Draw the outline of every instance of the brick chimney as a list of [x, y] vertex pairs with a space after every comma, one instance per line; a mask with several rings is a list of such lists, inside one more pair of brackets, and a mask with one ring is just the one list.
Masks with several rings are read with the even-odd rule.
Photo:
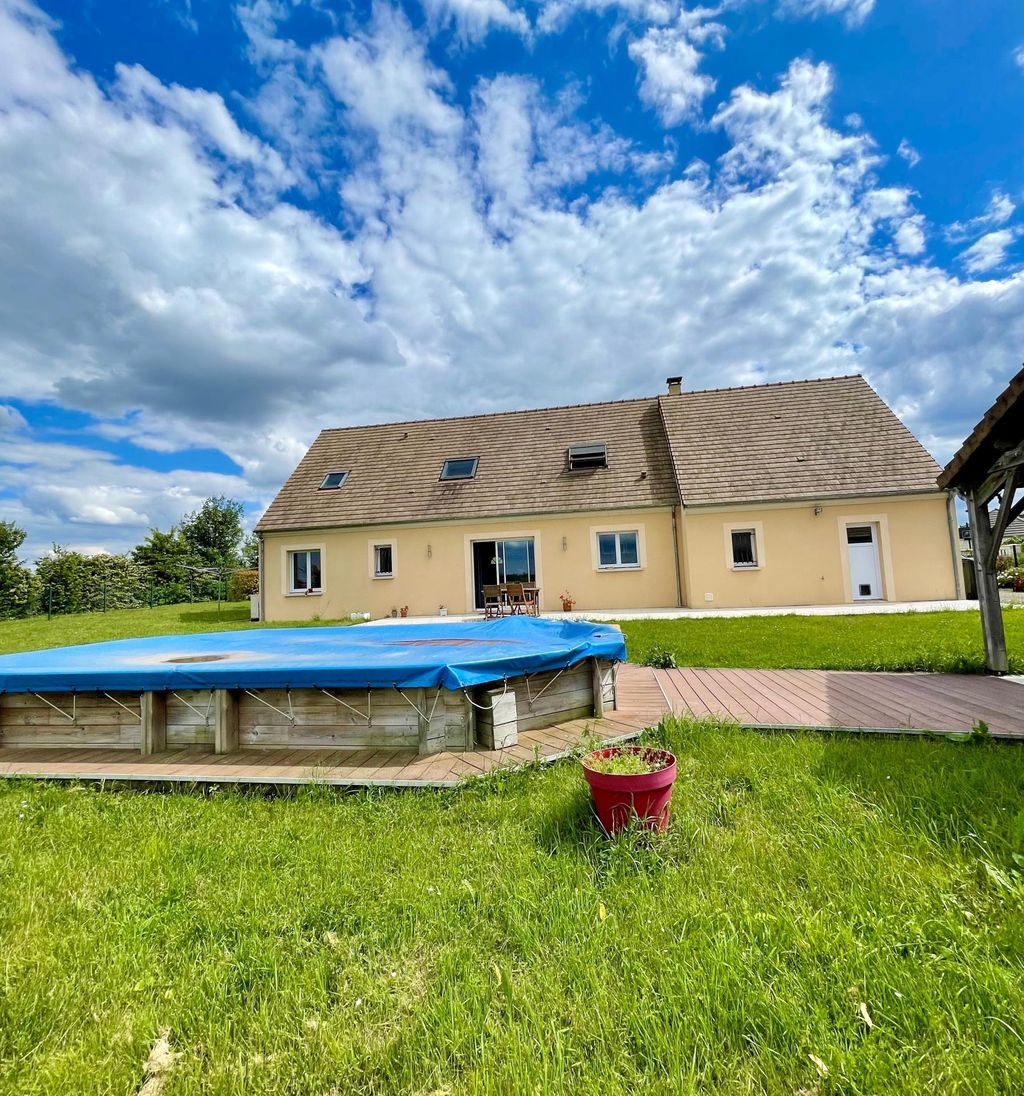
[[681, 395], [682, 376], [673, 376], [666, 379], [668, 394], [671, 395]]

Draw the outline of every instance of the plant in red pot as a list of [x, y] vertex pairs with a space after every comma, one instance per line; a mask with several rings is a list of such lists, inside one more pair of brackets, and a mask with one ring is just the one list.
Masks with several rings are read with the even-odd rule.
[[596, 750], [582, 757], [583, 771], [592, 793], [595, 811], [604, 830], [610, 837], [620, 832], [635, 818], [642, 827], [661, 832], [667, 828], [673, 783], [677, 774], [676, 757], [669, 752], [643, 746], [613, 746]]

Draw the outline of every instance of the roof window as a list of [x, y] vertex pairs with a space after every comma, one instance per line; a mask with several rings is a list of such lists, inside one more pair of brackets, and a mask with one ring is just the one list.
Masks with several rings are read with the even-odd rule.
[[346, 471], [330, 472], [326, 474], [320, 486], [319, 490], [332, 490], [340, 488], [345, 482], [349, 473]]
[[570, 445], [568, 449], [568, 468], [570, 472], [607, 468], [607, 447], [605, 442]]
[[439, 479], [443, 481], [470, 479], [475, 478], [479, 458], [473, 457], [471, 458], [454, 458], [445, 460], [442, 469]]

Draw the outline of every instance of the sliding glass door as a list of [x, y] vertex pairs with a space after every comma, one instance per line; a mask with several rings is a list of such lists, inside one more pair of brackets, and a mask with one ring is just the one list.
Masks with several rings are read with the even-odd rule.
[[483, 608], [483, 586], [513, 582], [531, 583], [536, 581], [534, 538], [516, 538], [500, 540], [474, 541], [472, 547], [474, 578], [475, 606], [479, 609]]

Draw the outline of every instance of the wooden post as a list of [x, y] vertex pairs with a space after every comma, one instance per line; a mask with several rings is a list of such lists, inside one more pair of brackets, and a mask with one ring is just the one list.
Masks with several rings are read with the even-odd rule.
[[476, 748], [477, 742], [477, 710], [470, 700], [468, 692], [463, 694], [463, 707], [465, 727], [465, 749], [472, 750]]
[[141, 694], [141, 728], [140, 749], [143, 756], [166, 751], [167, 696], [165, 692], [146, 691]]
[[977, 588], [988, 667], [989, 671], [996, 674], [1007, 674], [1008, 662], [1002, 611], [994, 566], [994, 543], [988, 504], [979, 502], [977, 489], [967, 495], [967, 506], [972, 531]]
[[603, 718], [604, 711], [603, 679], [601, 661], [597, 658], [592, 656], [589, 660], [591, 668], [591, 674], [593, 694], [593, 713], [595, 718]]
[[483, 693], [483, 703], [489, 706], [489, 710], [481, 711], [478, 716], [478, 731], [482, 747], [491, 750], [498, 750], [518, 744], [518, 717], [516, 696], [513, 689], [487, 689]]
[[215, 691], [214, 751], [219, 755], [238, 751], [238, 696], [233, 690], [219, 689]]
[[446, 716], [443, 698], [425, 689], [415, 690], [414, 700], [420, 712], [427, 714], [419, 716], [419, 755], [426, 755], [442, 752], [446, 749]]

